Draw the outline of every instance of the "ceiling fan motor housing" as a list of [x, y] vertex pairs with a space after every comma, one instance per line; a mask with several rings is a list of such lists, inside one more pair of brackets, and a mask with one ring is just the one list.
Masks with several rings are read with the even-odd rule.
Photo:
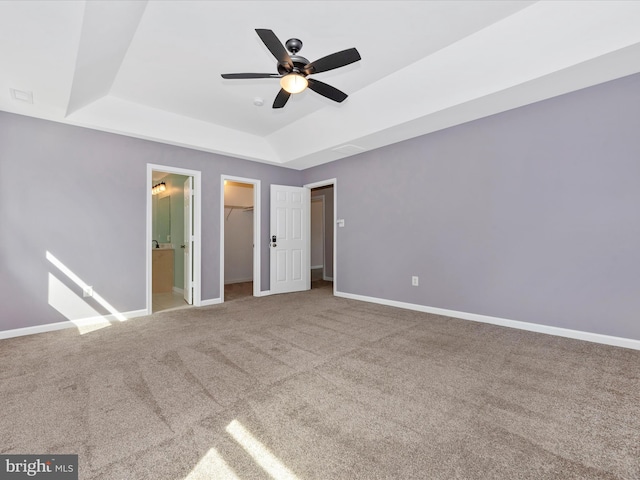
[[285, 75], [289, 73], [298, 73], [306, 76], [302, 69], [310, 62], [305, 58], [295, 54], [300, 51], [304, 43], [299, 39], [295, 38], [291, 38], [285, 42], [285, 46], [288, 51], [292, 54], [290, 58], [294, 66], [294, 70], [290, 71], [284, 66], [282, 64], [278, 63], [277, 67], [278, 71], [281, 75]]
[[[301, 56], [293, 55], [290, 57], [294, 67], [293, 72], [306, 76], [307, 75], [303, 72], [303, 68], [310, 63], [309, 60]], [[281, 75], [285, 75], [288, 73], [293, 73], [288, 71], [286, 67], [278, 63], [277, 67], [278, 71]]]
[[298, 52], [302, 49], [303, 43], [302, 41], [296, 38], [292, 38], [288, 40], [287, 40], [285, 44], [286, 47], [289, 52], [295, 55]]

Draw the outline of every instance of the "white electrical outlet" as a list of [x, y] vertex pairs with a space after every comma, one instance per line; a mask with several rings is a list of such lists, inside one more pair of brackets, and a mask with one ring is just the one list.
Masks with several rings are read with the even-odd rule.
[[419, 277], [417, 276], [412, 276], [412, 286], [419, 286]]
[[338, 219], [337, 222], [337, 226], [341, 228], [345, 226], [345, 220], [343, 219]]
[[93, 287], [91, 286], [85, 286], [83, 289], [83, 297], [92, 297], [93, 295]]

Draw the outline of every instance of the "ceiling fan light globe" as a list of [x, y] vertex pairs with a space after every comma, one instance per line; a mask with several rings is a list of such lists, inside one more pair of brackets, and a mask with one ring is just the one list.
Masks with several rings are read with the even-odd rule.
[[303, 76], [295, 73], [291, 73], [281, 78], [280, 84], [283, 89], [289, 93], [294, 94], [299, 93], [306, 89], [308, 85], [307, 79]]

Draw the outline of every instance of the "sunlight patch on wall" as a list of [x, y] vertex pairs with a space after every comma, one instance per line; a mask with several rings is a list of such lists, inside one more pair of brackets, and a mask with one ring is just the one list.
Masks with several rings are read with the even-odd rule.
[[240, 424], [237, 420], [233, 420], [225, 429], [243, 448], [254, 460], [257, 464], [275, 480], [299, 480], [297, 476], [286, 467], [275, 455]]
[[103, 316], [84, 301], [66, 285], [51, 273], [49, 273], [48, 286], [48, 303], [61, 314], [76, 325], [80, 334], [88, 333], [112, 325]]
[[[48, 250], [46, 253], [46, 258], [71, 280], [81, 288], [81, 291], [91, 287], [81, 279], [71, 270], [52, 254]], [[128, 319], [118, 311], [102, 297], [97, 292], [93, 291], [92, 298], [107, 310], [119, 321], [125, 321]]]
[[68, 278], [78, 286], [82, 292], [88, 289], [92, 292], [91, 298], [111, 313], [105, 316], [95, 309], [82, 297], [50, 271], [48, 275], [48, 304], [77, 326], [80, 335], [110, 326], [109, 318], [113, 318], [122, 322], [128, 319], [119, 312], [90, 286], [86, 283], [51, 253], [46, 250], [46, 259]]
[[190, 473], [184, 480], [208, 480], [212, 479], [221, 480], [240, 480], [240, 479], [220, 455], [215, 448], [211, 448], [202, 458]]

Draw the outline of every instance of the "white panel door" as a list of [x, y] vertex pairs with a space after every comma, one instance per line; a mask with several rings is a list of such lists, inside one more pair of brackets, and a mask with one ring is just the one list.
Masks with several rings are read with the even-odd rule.
[[184, 298], [187, 304], [193, 304], [193, 244], [194, 240], [193, 231], [193, 177], [188, 177], [184, 184], [184, 237], [182, 247], [184, 250]]
[[310, 190], [306, 188], [276, 185], [271, 185], [270, 226], [270, 293], [285, 293], [306, 290], [310, 290], [309, 231]]

